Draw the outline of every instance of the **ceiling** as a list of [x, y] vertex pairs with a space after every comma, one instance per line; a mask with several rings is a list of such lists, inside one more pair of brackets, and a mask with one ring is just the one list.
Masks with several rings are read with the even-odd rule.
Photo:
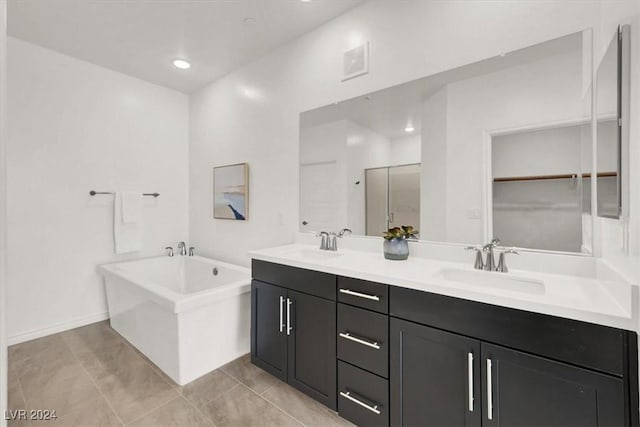
[[[298, 0], [8, 0], [8, 32], [11, 36], [114, 70], [187, 93], [193, 92], [218, 78], [285, 43], [315, 28], [352, 8], [365, 0], [314, 0], [305, 2]], [[187, 70], [180, 70], [171, 65], [175, 58], [186, 58], [193, 66]]]

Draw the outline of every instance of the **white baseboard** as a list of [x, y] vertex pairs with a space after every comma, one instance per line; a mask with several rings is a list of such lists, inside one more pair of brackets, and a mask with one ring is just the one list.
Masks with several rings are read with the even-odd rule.
[[58, 333], [108, 319], [109, 317], [108, 312], [101, 313], [74, 319], [69, 321], [60, 323], [44, 328], [29, 331], [8, 337], [8, 344], [9, 346], [17, 344], [39, 338]]

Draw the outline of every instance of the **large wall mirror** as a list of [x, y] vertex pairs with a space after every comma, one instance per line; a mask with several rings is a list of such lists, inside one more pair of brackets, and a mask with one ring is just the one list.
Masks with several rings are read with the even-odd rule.
[[[355, 234], [377, 236], [390, 227], [409, 224], [419, 229], [421, 240], [468, 244], [477, 244], [498, 236], [503, 245], [542, 250], [590, 253], [592, 249], [590, 178], [592, 174], [592, 59], [591, 31], [584, 31], [369, 94], [302, 113], [300, 121], [300, 231], [338, 230], [348, 226]], [[616, 168], [603, 162], [603, 175], [612, 175]], [[599, 131], [610, 132], [604, 124]]]

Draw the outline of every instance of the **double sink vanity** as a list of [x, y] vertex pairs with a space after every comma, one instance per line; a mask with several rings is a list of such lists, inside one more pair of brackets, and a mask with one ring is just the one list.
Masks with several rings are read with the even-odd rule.
[[638, 424], [637, 336], [635, 332], [637, 289], [619, 277], [600, 260], [583, 256], [554, 265], [553, 254], [523, 253], [509, 273], [474, 270], [472, 255], [463, 248], [416, 243], [411, 245], [413, 255], [406, 261], [384, 261], [376, 239], [353, 238], [352, 248], [321, 252], [307, 235], [300, 243], [250, 252], [253, 259], [251, 357], [253, 363], [334, 410], [357, 425], [456, 426], [625, 426]]

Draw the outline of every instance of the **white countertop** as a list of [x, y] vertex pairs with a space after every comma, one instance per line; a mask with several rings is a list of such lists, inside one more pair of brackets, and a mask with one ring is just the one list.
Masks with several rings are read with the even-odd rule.
[[[544, 273], [538, 271], [514, 270], [504, 273], [478, 271], [466, 263], [454, 262], [411, 256], [405, 261], [387, 261], [380, 252], [339, 249], [337, 255], [318, 250], [317, 246], [298, 243], [248, 252], [252, 258], [286, 265], [418, 290], [516, 309], [556, 316], [635, 331], [637, 327], [637, 303], [638, 289], [613, 274], [602, 277], [591, 277]], [[503, 286], [499, 288], [471, 283], [466, 283], [444, 279], [442, 273], [445, 269], [463, 273], [494, 275], [498, 282], [502, 277], [544, 282], [544, 290], [540, 292], [522, 292], [515, 287]]]

